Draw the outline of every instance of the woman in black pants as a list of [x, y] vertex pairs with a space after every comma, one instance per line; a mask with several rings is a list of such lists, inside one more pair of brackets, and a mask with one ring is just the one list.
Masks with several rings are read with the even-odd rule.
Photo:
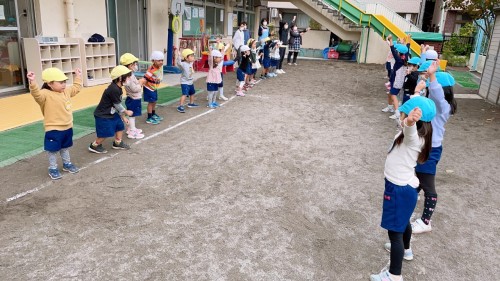
[[306, 32], [310, 29], [309, 27], [305, 30], [301, 32], [299, 32], [297, 27], [295, 24], [290, 31], [289, 47], [289, 51], [287, 61], [288, 65], [292, 65], [291, 61], [292, 53], [293, 55], [293, 65], [297, 65], [296, 61], [302, 42], [302, 34]]
[[[279, 61], [276, 72], [280, 74], [284, 74], [286, 72], [282, 70], [282, 64], [284, 59], [287, 46], [286, 45], [289, 39], [289, 23], [285, 21], [283, 21], [282, 16], [283, 15], [279, 14], [280, 19], [279, 28], [279, 39], [282, 43], [283, 42], [279, 49], [280, 60]], [[291, 25], [295, 24], [296, 16], [295, 15], [290, 25]]]

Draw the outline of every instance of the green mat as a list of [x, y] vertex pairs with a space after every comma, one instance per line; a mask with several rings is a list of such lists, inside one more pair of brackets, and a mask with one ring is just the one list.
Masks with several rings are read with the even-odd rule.
[[468, 72], [459, 71], [447, 70], [455, 79], [456, 83], [465, 88], [475, 89], [479, 89], [479, 84], [474, 80], [475, 76], [472, 74]]
[[[0, 168], [15, 162], [35, 155], [43, 151], [43, 143], [45, 134], [42, 120], [34, 123], [9, 130], [0, 133], [0, 163]], [[73, 113], [74, 121], [73, 132], [74, 130], [74, 140], [95, 132], [95, 122], [93, 114], [95, 106], [77, 111]], [[166, 87], [158, 90], [158, 105], [166, 105], [176, 101], [181, 97], [181, 87]], [[142, 108], [145, 115], [147, 103], [143, 102]], [[199, 88], [195, 94], [202, 92]]]

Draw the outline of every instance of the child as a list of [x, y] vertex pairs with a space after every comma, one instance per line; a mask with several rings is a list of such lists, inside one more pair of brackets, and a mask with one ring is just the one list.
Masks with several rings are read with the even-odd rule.
[[[225, 45], [221, 42], [222, 38], [221, 34], [216, 38], [216, 42], [217, 50], [222, 53], [223, 60], [221, 61], [226, 61], [226, 57], [225, 55], [230, 46], [229, 44]], [[223, 87], [223, 70], [222, 72], [223, 66], [223, 62], [221, 62], [218, 66], [220, 69], [221, 77], [221, 81], [219, 85], [218, 84], [219, 92], [219, 100], [223, 100], [227, 102], [228, 98], [224, 96]]]
[[[423, 71], [430, 81], [429, 88], [429, 98], [435, 102], [437, 110], [436, 117], [432, 121], [433, 130], [432, 139], [432, 147], [429, 158], [425, 163], [419, 164], [415, 167], [416, 174], [420, 182], [419, 188], [424, 190], [425, 199], [423, 212], [421, 217], [411, 224], [412, 230], [415, 234], [429, 232], [432, 230], [431, 223], [431, 218], [435, 210], [438, 198], [435, 186], [435, 177], [437, 170], [437, 164], [439, 163], [442, 153], [442, 141], [444, 137], [445, 125], [451, 115], [456, 113], [457, 107], [453, 94], [453, 85], [450, 79], [440, 81], [438, 74], [443, 72], [437, 72], [439, 65], [439, 60], [434, 61], [426, 61], [418, 71]], [[415, 91], [417, 95], [425, 86], [420, 85]], [[445, 77], [447, 73], [443, 73]]]
[[430, 121], [435, 117], [436, 107], [432, 100], [419, 96], [411, 99], [400, 108], [402, 113], [401, 120], [403, 130], [397, 134], [387, 156], [384, 173], [385, 177], [385, 186], [381, 227], [387, 229], [391, 244], [386, 244], [385, 248], [391, 252], [389, 269], [385, 268], [378, 274], [369, 276], [371, 281], [402, 281], [401, 270], [403, 258], [410, 260], [414, 257], [410, 248], [411, 228], [409, 220], [417, 202], [417, 190], [419, 181], [415, 174], [414, 169], [417, 162], [423, 163], [428, 159], [431, 148], [432, 128]]
[[151, 56], [152, 65], [147, 71], [143, 78], [146, 80], [143, 91], [144, 91], [144, 101], [148, 102], [147, 108], [147, 112], [148, 116], [145, 123], [156, 125], [164, 118], [156, 114], [155, 110], [156, 104], [158, 98], [158, 94], [157, 90], [160, 83], [163, 78], [163, 60], [164, 56], [162, 52], [158, 51], [154, 51]]
[[395, 60], [394, 68], [391, 74], [390, 81], [391, 84], [390, 95], [391, 93], [389, 105], [393, 104], [394, 110], [394, 114], [388, 117], [395, 120], [399, 119], [400, 113], [398, 109], [399, 105], [399, 102], [397, 97], [403, 85], [405, 76], [405, 68], [406, 60], [409, 51], [408, 47], [401, 44], [397, 44], [396, 47], [393, 44], [391, 34], [387, 38], [388, 43], [390, 47]]
[[243, 92], [243, 87], [247, 78], [246, 75], [247, 77], [248, 68], [251, 67], [250, 48], [246, 45], [244, 45], [240, 47], [240, 52], [241, 61], [239, 66], [237, 70], [237, 84], [236, 95], [239, 96], [246, 96]]
[[56, 180], [62, 177], [58, 169], [56, 156], [58, 151], [63, 161], [63, 170], [72, 173], [76, 173], [80, 170], [70, 160], [69, 148], [73, 145], [72, 139], [73, 135], [73, 119], [71, 98], [80, 92], [82, 87], [81, 70], [78, 68], [74, 70], [75, 74], [73, 85], [66, 89], [66, 81], [68, 78], [62, 71], [56, 68], [47, 68], [42, 73], [42, 79], [44, 83], [41, 90], [39, 89], [35, 79], [35, 74], [30, 71], [27, 75], [31, 95], [40, 106], [44, 119], [45, 136], [44, 141], [44, 150], [48, 152], [49, 165], [48, 172], [51, 179]]
[[120, 64], [125, 66], [131, 70], [131, 75], [129, 79], [123, 84], [125, 88], [127, 96], [125, 103], [127, 110], [133, 111], [133, 115], [129, 119], [129, 124], [127, 132], [127, 137], [131, 139], [140, 139], [144, 138], [144, 134], [142, 134], [142, 130], [137, 128], [136, 127], [135, 117], [142, 115], [142, 87], [146, 81], [144, 78], [139, 80], [136, 77], [133, 72], [138, 71], [138, 63], [137, 65], [139, 59], [132, 54], [128, 53], [124, 53], [120, 58]]
[[271, 60], [270, 56], [271, 48], [273, 48], [275, 44], [276, 43], [273, 43], [269, 37], [267, 37], [262, 40], [263, 44], [263, 57], [262, 62], [263, 60], [262, 66], [263, 64], [263, 70], [261, 75], [261, 79], [265, 79], [268, 78], [273, 77], [275, 76], [269, 75], [268, 76], [270, 65], [271, 67]]
[[406, 74], [403, 86], [404, 91], [403, 100], [403, 104], [414, 94], [417, 83], [419, 76], [418, 68], [420, 63], [420, 58], [416, 57], [414, 57], [408, 61], [407, 76]]
[[222, 80], [221, 73], [221, 69], [218, 65], [222, 65], [222, 54], [217, 50], [211, 50], [208, 61], [209, 69], [206, 80], [207, 84], [208, 99], [208, 103], [207, 107], [212, 109], [217, 107], [220, 105], [216, 101], [216, 95], [218, 91], [218, 87]]
[[195, 60], [194, 51], [190, 49], [184, 49], [182, 52], [182, 61], [181, 59], [181, 55], [177, 49], [176, 64], [181, 69], [182, 73], [180, 78], [181, 84], [182, 94], [179, 105], [176, 110], [181, 113], [185, 113], [184, 103], [185, 103], [187, 97], [189, 97], [190, 102], [187, 105], [187, 107], [192, 108], [198, 107], [198, 105], [194, 103], [194, 98], [195, 90], [193, 82], [194, 80], [193, 76], [194, 72], [193, 64]]
[[280, 60], [280, 51], [281, 43], [279, 40], [275, 40], [274, 43], [275, 43], [274, 47], [269, 51], [271, 51], [270, 54], [271, 61], [269, 75], [272, 75], [272, 77], [276, 77], [277, 75], [277, 73], [281, 73], [276, 70], [279, 64]]
[[96, 128], [96, 133], [97, 137], [95, 141], [90, 144], [88, 150], [97, 154], [107, 153], [107, 150], [101, 145], [106, 138], [115, 136], [112, 146], [113, 149], [128, 149], [131, 147], [122, 141], [123, 133], [125, 128], [124, 123], [128, 124], [128, 120], [125, 115], [131, 116], [133, 115], [133, 111], [125, 109], [122, 105], [122, 87], [131, 76], [131, 70], [122, 65], [114, 67], [111, 73], [112, 82], [104, 92], [99, 103], [94, 112]]
[[258, 53], [257, 46], [257, 42], [255, 39], [251, 38], [248, 40], [248, 44], [247, 44], [250, 49], [251, 53], [251, 60], [252, 64], [251, 69], [251, 73], [248, 78], [248, 82], [250, 85], [254, 85], [260, 81], [255, 79], [255, 75], [257, 72], [257, 70], [261, 68], [260, 60], [260, 56], [262, 56], [262, 52], [259, 56]]

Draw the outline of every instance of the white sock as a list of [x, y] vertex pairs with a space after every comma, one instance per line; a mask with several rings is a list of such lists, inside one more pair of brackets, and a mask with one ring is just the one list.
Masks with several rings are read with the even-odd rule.
[[223, 91], [223, 87], [220, 87], [219, 89], [220, 97], [224, 96]]
[[135, 117], [129, 117], [129, 130], [136, 130], [135, 123]]

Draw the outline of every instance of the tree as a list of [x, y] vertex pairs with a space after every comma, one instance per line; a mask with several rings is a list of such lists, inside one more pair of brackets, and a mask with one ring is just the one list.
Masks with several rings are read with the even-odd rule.
[[492, 26], [494, 22], [495, 15], [494, 11], [494, 7], [500, 5], [500, 0], [445, 0], [445, 7], [448, 8], [459, 9], [470, 16], [474, 19], [474, 21], [478, 20], [483, 19], [485, 23], [485, 26], [478, 25], [484, 32], [487, 37], [490, 38]]

